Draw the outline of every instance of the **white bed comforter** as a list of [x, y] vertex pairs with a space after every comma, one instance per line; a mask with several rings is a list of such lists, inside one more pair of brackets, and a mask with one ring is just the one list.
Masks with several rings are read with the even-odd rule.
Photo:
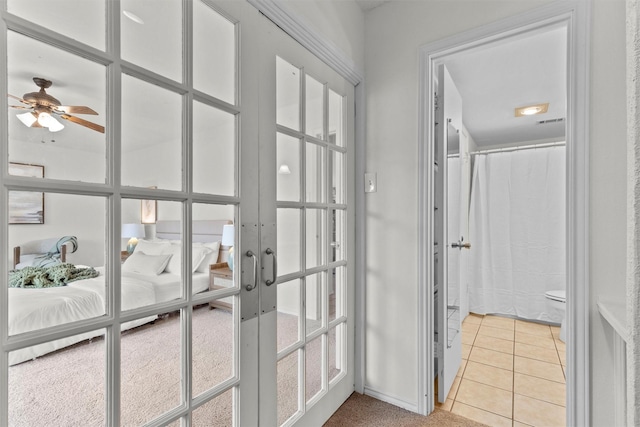
[[[64, 287], [37, 289], [9, 288], [9, 301], [8, 320], [9, 336], [104, 315], [106, 304], [106, 289], [102, 271], [101, 275], [95, 278], [73, 282]], [[122, 278], [122, 310], [129, 310], [157, 303], [153, 282], [137, 278], [129, 277], [125, 274]], [[102, 335], [104, 331], [100, 330], [53, 341], [12, 352], [9, 357], [9, 364], [13, 365], [42, 355], [87, 339]], [[122, 330], [129, 329], [154, 320], [157, 316], [152, 316], [122, 324]]]

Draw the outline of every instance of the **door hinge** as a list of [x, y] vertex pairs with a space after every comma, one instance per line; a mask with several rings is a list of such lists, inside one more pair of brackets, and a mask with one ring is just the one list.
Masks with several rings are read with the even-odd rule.
[[439, 99], [437, 93], [434, 93], [434, 109], [437, 110], [439, 109]]

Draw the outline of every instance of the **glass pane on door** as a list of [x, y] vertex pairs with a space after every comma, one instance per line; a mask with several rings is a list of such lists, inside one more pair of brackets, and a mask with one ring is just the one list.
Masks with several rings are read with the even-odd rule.
[[197, 408], [192, 414], [191, 425], [194, 427], [227, 427], [233, 425], [233, 389], [230, 389], [219, 395], [212, 400]]
[[343, 109], [344, 97], [330, 89], [329, 90], [329, 142], [338, 146], [343, 147], [344, 145], [344, 122]]
[[107, 143], [104, 127], [106, 123], [106, 68], [85, 58], [10, 30], [7, 34], [7, 70], [8, 76], [7, 89], [10, 96], [8, 103], [9, 162], [39, 165], [46, 167], [44, 178], [51, 179], [105, 184]]
[[278, 169], [277, 174], [277, 201], [300, 201], [300, 140], [279, 132], [277, 135], [277, 145], [276, 152]]
[[306, 255], [306, 268], [308, 269], [316, 267], [324, 264], [326, 248], [326, 228], [325, 211], [321, 209], [305, 209], [306, 226], [305, 229], [306, 245], [305, 249]]
[[195, 192], [224, 195], [235, 195], [236, 160], [236, 116], [199, 102], [194, 102], [193, 145], [193, 187]]
[[319, 273], [307, 276], [305, 279], [305, 300], [304, 304], [305, 310], [305, 317], [306, 331], [307, 337], [324, 326], [324, 310], [325, 306], [324, 302], [325, 286], [325, 273]]
[[236, 25], [212, 8], [209, 2], [201, 1], [193, 1], [193, 10], [194, 27], [193, 36], [194, 74], [193, 72], [194, 87], [198, 90], [231, 104], [236, 104], [236, 54], [237, 50], [236, 35]]
[[147, 7], [148, 3], [137, 0], [122, 0], [120, 4], [121, 10], [121, 46], [123, 59], [145, 68], [155, 73], [162, 75], [178, 82], [182, 82], [182, 30], [181, 23], [183, 18], [182, 13], [182, 3], [171, 0], [154, 0], [153, 7]]
[[132, 330], [123, 330], [129, 326], [126, 322], [122, 327], [121, 339], [121, 425], [140, 425], [150, 421], [182, 403], [181, 358], [181, 324], [182, 316], [180, 312], [173, 312], [156, 319], [154, 324], [148, 324]]
[[342, 323], [330, 329], [328, 336], [328, 379], [330, 383], [344, 371], [344, 366], [346, 359], [346, 354], [345, 350], [346, 346], [346, 337], [345, 332], [346, 323]]
[[325, 181], [324, 155], [326, 151], [323, 147], [313, 143], [306, 143], [306, 161], [305, 165], [306, 171], [306, 182], [305, 186], [306, 202], [325, 202], [325, 189], [327, 184]]
[[278, 284], [277, 301], [277, 351], [279, 352], [288, 347], [299, 342], [299, 326], [301, 321], [300, 312], [300, 289], [301, 283], [298, 279]]
[[306, 74], [305, 79], [306, 94], [305, 95], [306, 100], [305, 111], [305, 116], [306, 120], [305, 125], [305, 131], [307, 135], [320, 139], [324, 139], [325, 108], [324, 89], [324, 85], [315, 79], [307, 75]]
[[296, 130], [300, 130], [300, 102], [301, 88], [300, 70], [280, 57], [276, 57], [276, 83], [277, 87], [276, 98], [276, 104], [277, 124]]
[[277, 403], [278, 425], [282, 425], [287, 420], [297, 413], [299, 409], [299, 354], [299, 350], [296, 350], [277, 362]]
[[[102, 329], [41, 344], [9, 353], [8, 386], [9, 405], [8, 418], [8, 426], [27, 426], [50, 425], [78, 426], [105, 425], [105, 342], [103, 338], [106, 330]], [[40, 354], [43, 347], [62, 348], [64, 341], [78, 343], [70, 347], [16, 364], [12, 364], [12, 360], [22, 360], [25, 353]]]
[[178, 94], [134, 77], [122, 75], [122, 185], [142, 187], [155, 186], [160, 189], [181, 190], [183, 186], [182, 177], [182, 97]]
[[[40, 1], [8, 0], [6, 8], [9, 12], [41, 26], [101, 50], [105, 50], [105, 40], [106, 12], [105, 0], [81, 1]], [[76, 19], [79, 15], [83, 19]]]
[[[9, 191], [9, 239], [5, 254], [11, 254], [10, 269], [8, 284], [8, 334], [12, 336], [104, 316], [106, 312], [105, 245], [105, 211], [108, 201], [103, 197], [31, 191]], [[26, 360], [41, 356], [65, 346], [35, 346], [40, 351], [32, 354], [27, 353]], [[27, 167], [42, 171], [41, 167], [33, 165], [13, 165]], [[82, 212], [82, 222], [73, 212]], [[34, 183], [41, 178], [33, 177]], [[30, 272], [24, 268], [37, 269]], [[11, 363], [19, 363], [22, 358]]]
[[301, 256], [300, 241], [300, 230], [301, 212], [297, 209], [278, 209], [277, 214], [277, 234], [278, 256], [279, 263], [278, 268], [278, 274], [283, 275], [295, 272], [300, 270], [300, 260]]
[[308, 402], [320, 392], [323, 388], [323, 364], [324, 360], [323, 341], [323, 334], [308, 343], [305, 349], [305, 401]]

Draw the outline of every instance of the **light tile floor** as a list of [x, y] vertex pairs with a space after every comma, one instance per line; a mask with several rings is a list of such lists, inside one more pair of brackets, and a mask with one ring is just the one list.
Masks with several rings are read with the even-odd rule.
[[565, 426], [565, 343], [559, 340], [560, 328], [536, 323], [496, 316], [481, 316], [472, 314], [463, 321], [462, 344], [462, 363], [446, 402], [436, 406], [468, 418], [496, 427], [543, 426]]

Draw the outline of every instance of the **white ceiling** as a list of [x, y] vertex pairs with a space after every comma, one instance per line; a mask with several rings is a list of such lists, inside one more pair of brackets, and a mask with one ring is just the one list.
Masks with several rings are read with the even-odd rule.
[[[538, 124], [539, 121], [566, 117], [566, 28], [556, 28], [539, 33], [526, 35], [507, 41], [498, 42], [460, 54], [445, 63], [462, 97], [463, 103], [463, 122], [478, 146], [502, 145], [542, 140], [563, 139], [565, 134], [565, 121], [551, 124]], [[514, 117], [514, 108], [540, 103], [549, 103], [548, 113], [525, 117]]]

